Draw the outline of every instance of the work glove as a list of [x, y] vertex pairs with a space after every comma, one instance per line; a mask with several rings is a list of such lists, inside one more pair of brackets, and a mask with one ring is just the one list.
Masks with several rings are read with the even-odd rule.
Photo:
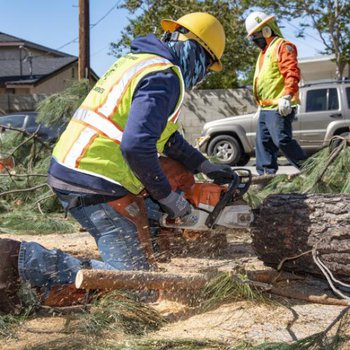
[[176, 192], [171, 192], [168, 196], [158, 201], [160, 204], [162, 209], [167, 213], [169, 218], [171, 219], [180, 218], [185, 216], [191, 213], [192, 208], [189, 202], [180, 194]]
[[199, 171], [203, 173], [209, 177], [209, 178], [214, 180], [214, 184], [215, 183], [220, 185], [229, 183], [237, 176], [234, 171], [233, 171], [229, 165], [212, 163], [208, 160], [205, 160], [200, 166], [200, 167]]
[[291, 101], [291, 96], [289, 95], [288, 95], [281, 97], [278, 101], [278, 111], [280, 115], [284, 117], [288, 115], [292, 112]]

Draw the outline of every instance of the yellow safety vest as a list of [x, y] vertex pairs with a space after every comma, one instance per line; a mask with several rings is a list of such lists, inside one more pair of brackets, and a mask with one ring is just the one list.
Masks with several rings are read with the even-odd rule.
[[184, 95], [184, 83], [180, 68], [166, 59], [156, 55], [148, 54], [134, 54], [130, 53], [116, 61], [99, 80], [75, 113], [54, 149], [53, 155], [58, 162], [64, 166], [77, 171], [102, 178], [122, 186], [132, 193], [137, 194], [141, 192], [144, 186], [129, 167], [122, 154], [120, 145], [123, 137], [123, 132], [127, 122], [134, 92], [141, 79], [152, 72], [171, 69], [177, 74], [180, 82], [180, 93], [178, 102], [174, 111], [168, 118], [167, 124], [156, 145], [158, 152], [162, 153], [168, 139], [178, 128], [177, 122]]
[[[278, 53], [280, 46], [285, 40], [279, 37], [275, 37], [268, 47], [264, 57], [262, 65], [259, 64], [262, 52], [260, 52], [256, 65], [254, 77], [253, 93], [258, 104], [263, 109], [275, 109], [278, 105], [278, 99], [284, 95], [284, 78], [279, 69], [278, 64]], [[299, 103], [298, 93], [292, 97], [292, 104], [295, 105]]]

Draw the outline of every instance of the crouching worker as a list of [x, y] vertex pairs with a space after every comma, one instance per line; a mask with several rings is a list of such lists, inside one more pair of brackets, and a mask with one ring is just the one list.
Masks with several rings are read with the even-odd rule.
[[150, 242], [150, 236], [155, 233], [160, 215], [165, 212], [172, 218], [178, 218], [191, 213], [191, 206], [169, 181], [160, 163], [159, 153], [179, 163], [192, 174], [200, 172], [222, 183], [228, 183], [235, 176], [229, 166], [213, 164], [187, 142], [177, 130], [179, 114], [185, 91], [191, 89], [204, 78], [209, 71], [218, 71], [222, 69], [221, 59], [225, 44], [225, 34], [222, 26], [216, 18], [206, 13], [190, 13], [177, 20], [162, 20], [161, 24], [165, 32], [161, 40], [152, 34], [137, 38], [132, 42], [130, 52], [115, 62], [101, 78], [75, 113], [54, 149], [49, 171], [49, 182], [62, 205], [95, 239], [102, 261], [92, 260], [83, 262], [57, 249], [49, 250], [34, 242], [19, 242], [12, 240], [0, 240], [0, 249], [2, 257], [0, 281], [1, 285], [0, 308], [2, 312], [10, 312], [18, 303], [17, 292], [20, 282], [29, 282], [32, 287], [39, 288], [48, 304], [54, 291], [66, 289], [73, 296], [75, 276], [81, 268], [132, 270], [147, 270], [155, 268], [156, 264]]

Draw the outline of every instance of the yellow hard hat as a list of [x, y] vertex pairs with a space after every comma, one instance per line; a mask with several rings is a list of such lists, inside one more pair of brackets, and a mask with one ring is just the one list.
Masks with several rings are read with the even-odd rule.
[[182, 27], [189, 31], [189, 33], [182, 34], [188, 39], [195, 39], [201, 46], [205, 48], [211, 56], [214, 61], [214, 63], [208, 68], [213, 71], [221, 71], [222, 67], [221, 58], [223, 54], [225, 46], [225, 33], [222, 25], [215, 17], [207, 13], [200, 12], [192, 13], [183, 16], [176, 21], [168, 19], [161, 20], [161, 26], [165, 31], [172, 32]]

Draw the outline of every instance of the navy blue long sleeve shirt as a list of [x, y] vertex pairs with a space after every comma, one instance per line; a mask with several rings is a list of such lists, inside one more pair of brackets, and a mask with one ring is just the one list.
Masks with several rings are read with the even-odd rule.
[[[144, 185], [146, 189], [154, 199], [160, 199], [169, 195], [171, 188], [169, 183], [160, 166], [156, 144], [166, 125], [169, 117], [175, 109], [180, 93], [179, 79], [171, 69], [146, 75], [140, 82], [135, 90], [121, 144], [121, 149], [124, 157], [132, 170]], [[124, 188], [106, 180], [72, 170], [65, 167], [53, 159], [49, 171], [52, 176], [73, 185], [91, 189], [96, 192], [118, 194], [122, 195], [126, 192]], [[182, 163], [192, 172], [196, 172], [200, 165], [206, 158], [183, 138], [180, 133], [176, 132], [169, 139], [164, 150], [164, 154]], [[153, 35], [149, 35], [134, 40], [131, 46], [131, 53], [150, 53], [162, 56], [178, 66], [177, 59], [166, 45]]]

